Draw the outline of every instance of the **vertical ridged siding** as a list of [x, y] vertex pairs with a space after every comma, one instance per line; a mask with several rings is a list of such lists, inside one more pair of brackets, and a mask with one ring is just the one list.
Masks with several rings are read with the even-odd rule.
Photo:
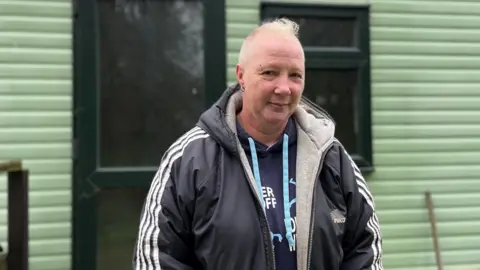
[[[21, 159], [25, 167], [30, 170], [30, 222], [29, 226], [30, 236], [30, 270], [63, 270], [70, 269], [71, 247], [70, 229], [71, 215], [71, 107], [72, 90], [71, 73], [71, 1], [59, 0], [38, 1], [10, 0], [0, 0], [0, 160]], [[2, 244], [6, 243], [6, 216], [7, 200], [5, 175], [0, 175], [0, 237]]]
[[373, 0], [371, 22], [373, 134], [374, 140], [374, 155], [376, 171], [368, 180], [376, 201], [384, 237], [385, 267], [392, 270], [436, 269], [428, 215], [424, 194], [425, 190], [431, 190], [436, 208], [441, 249], [446, 269], [462, 269], [466, 266], [480, 265], [480, 13], [480, 1], [429, 1], [407, 0], [399, 1]]

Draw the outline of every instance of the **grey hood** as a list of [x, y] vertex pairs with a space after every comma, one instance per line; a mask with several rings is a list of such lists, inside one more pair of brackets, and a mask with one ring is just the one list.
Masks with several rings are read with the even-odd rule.
[[[297, 166], [296, 170], [297, 188], [297, 248], [297, 261], [298, 269], [307, 269], [307, 265], [309, 250], [309, 242], [311, 227], [311, 219], [314, 185], [322, 165], [322, 159], [327, 150], [334, 140], [335, 124], [331, 117], [323, 110], [303, 97], [294, 115], [297, 125]], [[200, 117], [198, 125], [209, 133], [211, 137], [221, 144], [224, 148], [232, 153], [240, 159], [249, 179], [254, 187], [256, 187], [252, 171], [242, 146], [236, 135], [236, 116], [242, 105], [242, 95], [238, 83], [228, 88], [216, 103]]]

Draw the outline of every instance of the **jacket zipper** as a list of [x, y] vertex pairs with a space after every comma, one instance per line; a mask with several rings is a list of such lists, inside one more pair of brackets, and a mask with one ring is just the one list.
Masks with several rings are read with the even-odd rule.
[[[266, 215], [263, 210], [261, 202], [254, 187], [252, 185], [250, 180], [249, 179], [247, 171], [243, 168], [245, 173], [246, 178], [247, 176], [247, 181], [252, 191], [256, 194], [255, 197], [257, 202], [257, 206], [260, 206], [261, 214], [261, 218], [262, 216], [263, 220], [267, 227], [268, 231], [269, 234], [271, 233], [271, 230], [267, 220]], [[276, 269], [275, 252], [273, 248], [273, 243], [271, 239], [270, 235], [268, 235], [267, 236], [267, 247], [272, 255], [271, 254], [271, 258], [268, 258], [268, 253], [267, 255], [267, 260], [270, 259], [273, 261], [272, 268], [274, 270]]]
[[307, 270], [310, 270], [311, 264], [311, 256], [313, 240], [313, 230], [315, 207], [315, 203], [317, 180], [321, 171], [323, 167], [323, 162], [326, 154], [330, 149], [333, 145], [333, 143], [329, 143], [331, 144], [326, 148], [322, 154], [320, 161], [320, 164], [317, 171], [314, 184], [313, 190], [312, 203], [311, 218], [310, 225], [309, 240], [309, 244], [307, 260]]

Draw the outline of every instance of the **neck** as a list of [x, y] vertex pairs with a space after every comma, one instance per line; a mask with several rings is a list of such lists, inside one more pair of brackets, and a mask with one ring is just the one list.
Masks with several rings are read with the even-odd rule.
[[273, 125], [264, 123], [260, 123], [244, 110], [242, 110], [238, 115], [238, 119], [244, 130], [257, 141], [258, 141], [267, 146], [273, 145], [280, 137], [283, 133], [288, 121], [286, 121], [280, 125]]

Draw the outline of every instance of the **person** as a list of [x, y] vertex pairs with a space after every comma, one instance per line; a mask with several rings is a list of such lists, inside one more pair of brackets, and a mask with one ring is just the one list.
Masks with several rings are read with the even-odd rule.
[[142, 211], [133, 257], [133, 268], [138, 270], [165, 269], [248, 270], [276, 269], [280, 270], [307, 269], [343, 270], [382, 269], [382, 242], [379, 223], [374, 207], [374, 200], [359, 170], [339, 141], [334, 136], [335, 124], [329, 115], [302, 96], [305, 83], [305, 55], [298, 37], [299, 26], [293, 21], [283, 18], [262, 22], [243, 42], [236, 68], [237, 84], [227, 88], [215, 104], [201, 115], [196, 126], [175, 141], [163, 156], [159, 169], [153, 180]]

